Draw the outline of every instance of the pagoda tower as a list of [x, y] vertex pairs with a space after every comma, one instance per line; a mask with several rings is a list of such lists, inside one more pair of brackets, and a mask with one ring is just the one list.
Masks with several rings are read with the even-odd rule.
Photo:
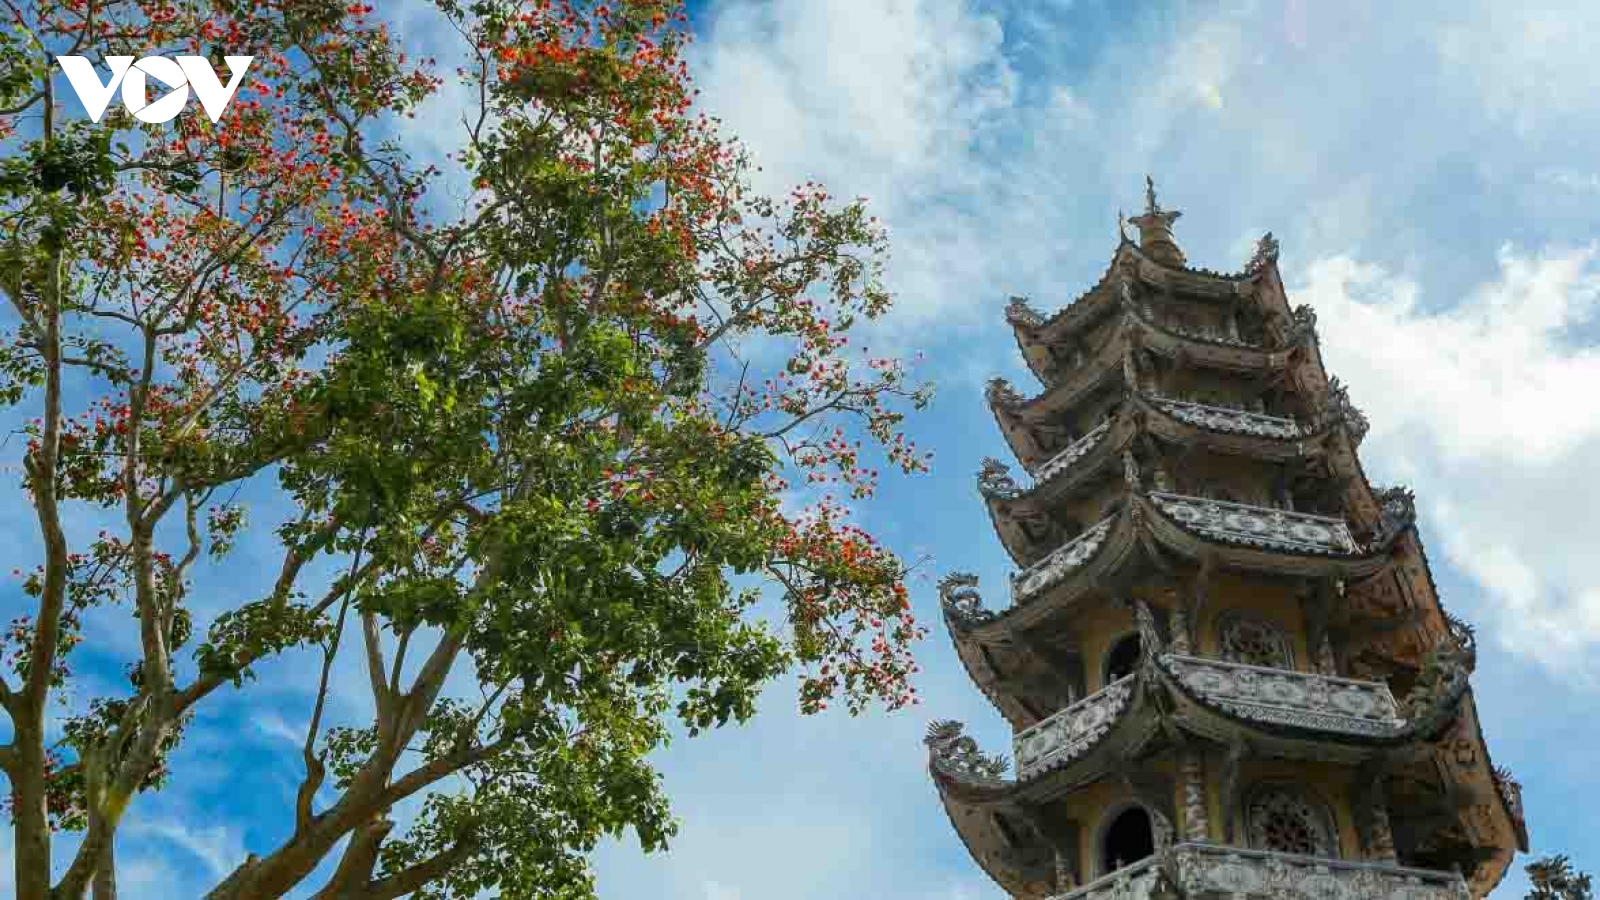
[[991, 458], [978, 475], [978, 488], [1001, 541], [1017, 567], [1004, 608], [985, 606], [972, 575], [952, 574], [939, 584], [945, 622], [965, 669], [1013, 729], [1014, 771], [1004, 758], [984, 753], [958, 722], [934, 722], [927, 734], [931, 774], [952, 824], [979, 865], [1013, 897], [1063, 900], [1249, 898], [1460, 900], [1488, 895], [1527, 842], [1518, 784], [1489, 761], [1469, 682], [1476, 658], [1473, 632], [1442, 608], [1417, 529], [1411, 492], [1369, 485], [1357, 452], [1369, 424], [1322, 364], [1312, 310], [1289, 305], [1277, 266], [1277, 244], [1268, 233], [1242, 273], [1190, 269], [1173, 235], [1179, 212], [1162, 208], [1148, 179], [1145, 205], [1097, 285], [1048, 318], [1015, 298], [1005, 311], [1023, 357], [1043, 388], [1029, 398], [997, 378], [986, 397], [1025, 479]]

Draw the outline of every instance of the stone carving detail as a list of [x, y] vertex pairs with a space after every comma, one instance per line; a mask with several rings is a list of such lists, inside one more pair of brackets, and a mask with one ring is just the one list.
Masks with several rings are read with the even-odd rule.
[[1169, 850], [1174, 844], [1175, 829], [1171, 821], [1160, 810], [1147, 808], [1147, 813], [1150, 818], [1154, 848], [1159, 853]]
[[1444, 635], [1438, 640], [1433, 650], [1424, 657], [1422, 667], [1411, 690], [1407, 693], [1402, 706], [1412, 730], [1421, 735], [1430, 735], [1447, 725], [1454, 717], [1458, 702], [1466, 693], [1470, 674], [1475, 664], [1475, 647], [1463, 646], [1454, 635]]
[[1338, 676], [1337, 662], [1331, 639], [1325, 634], [1320, 643], [1317, 658], [1317, 669], [1320, 674], [1331, 676]]
[[1253, 848], [1276, 852], [1319, 857], [1335, 857], [1337, 845], [1334, 829], [1327, 810], [1298, 790], [1274, 786], [1254, 791], [1246, 807], [1247, 834]]
[[1063, 763], [1076, 758], [1105, 735], [1127, 706], [1132, 696], [1133, 675], [1128, 675], [1017, 734], [1013, 741], [1019, 780], [1025, 780], [1048, 765]]
[[1158, 396], [1153, 400], [1157, 407], [1177, 419], [1212, 431], [1242, 434], [1295, 441], [1304, 435], [1301, 427], [1292, 419], [1247, 411], [1207, 405]]
[[1270, 623], [1254, 617], [1231, 615], [1225, 617], [1220, 624], [1221, 657], [1231, 662], [1258, 667], [1287, 670], [1294, 668], [1292, 648], [1286, 634]]
[[1188, 842], [1119, 870], [1050, 900], [1172, 900], [1176, 898], [1226, 897], [1235, 900], [1470, 900], [1470, 891], [1460, 874], [1364, 862], [1354, 862]]
[[1511, 816], [1519, 823], [1523, 821], [1523, 813], [1520, 784], [1506, 767], [1495, 767], [1494, 772], [1494, 780], [1497, 788]]
[[1172, 333], [1183, 337], [1206, 342], [1256, 350], [1263, 349], [1260, 345], [1246, 340], [1212, 330], [1181, 325], [1174, 323], [1161, 326]]
[[1204, 787], [1204, 773], [1203, 760], [1199, 752], [1189, 751], [1184, 755], [1181, 766], [1184, 806], [1183, 818], [1185, 839], [1189, 841], [1205, 841], [1209, 839], [1209, 820]]
[[1207, 537], [1231, 543], [1310, 554], [1339, 555], [1355, 554], [1359, 550], [1345, 522], [1336, 518], [1182, 495], [1154, 492], [1149, 495], [1161, 511], [1180, 524]]
[[1385, 779], [1380, 771], [1368, 771], [1364, 777], [1358, 777], [1352, 801], [1352, 808], [1364, 850], [1369, 858], [1376, 861], [1392, 864], [1396, 863], [1396, 851], [1390, 821], [1385, 786]]
[[1035, 328], [1044, 324], [1046, 320], [1043, 316], [1032, 308], [1026, 298], [1018, 296], [1011, 296], [1005, 311], [1007, 321], [1014, 326], [1019, 326]]
[[952, 572], [939, 581], [937, 587], [946, 615], [962, 625], [970, 627], [994, 619], [997, 613], [983, 608], [981, 596], [977, 588], [979, 580], [975, 574], [963, 572]]
[[987, 384], [986, 391], [986, 397], [991, 406], [1013, 408], [1026, 404], [1026, 398], [1012, 387], [1005, 378], [992, 378]]
[[1252, 256], [1244, 270], [1245, 274], [1252, 275], [1262, 271], [1268, 264], [1277, 261], [1279, 253], [1279, 243], [1271, 232], [1267, 232], [1259, 240]]
[[1445, 613], [1446, 625], [1456, 646], [1463, 651], [1468, 654], [1469, 658], [1475, 661], [1476, 647], [1475, 628], [1464, 621], [1449, 613]]
[[1141, 489], [1141, 480], [1138, 462], [1131, 450], [1123, 450], [1122, 458], [1124, 473], [1124, 481], [1130, 489], [1136, 492]]
[[1127, 387], [1133, 390], [1140, 390], [1142, 386], [1133, 346], [1130, 344], [1123, 355], [1122, 363], [1124, 382]]
[[982, 461], [978, 476], [979, 493], [986, 498], [995, 499], [1013, 499], [1021, 493], [1021, 489], [1011, 476], [1009, 467], [991, 457], [986, 457]]
[[1416, 521], [1415, 495], [1407, 488], [1397, 486], [1378, 492], [1376, 499], [1380, 505], [1380, 524], [1374, 546], [1382, 546]]
[[1165, 644], [1156, 621], [1155, 613], [1149, 604], [1143, 601], [1136, 601], [1134, 609], [1135, 620], [1139, 635], [1141, 657], [1153, 658], [1163, 651]]
[[1057, 896], [1051, 900], [1133, 900], [1150, 900], [1177, 896], [1170, 877], [1162, 867], [1162, 856], [1152, 856], [1103, 876], [1076, 890]]
[[1109, 431], [1112, 419], [1107, 419], [1047, 461], [1033, 473], [1036, 483], [1042, 483], [1047, 481], [1068, 468], [1091, 451]]
[[1209, 704], [1251, 721], [1371, 737], [1388, 737], [1400, 734], [1407, 724], [1397, 716], [1397, 705], [1386, 684], [1267, 668], [1169, 654], [1162, 657], [1163, 666], [1191, 692]]
[[1180, 655], [1190, 655], [1192, 651], [1192, 639], [1187, 614], [1181, 605], [1172, 609], [1169, 614], [1170, 648], [1173, 653]]
[[1088, 560], [1100, 548], [1109, 532], [1114, 516], [1105, 519], [1091, 527], [1032, 566], [1012, 576], [1013, 601], [1017, 603], [1023, 602], [1047, 587], [1054, 584]]
[[1183, 897], [1219, 896], [1255, 900], [1429, 900], [1470, 900], [1467, 885], [1459, 874], [1335, 860], [1298, 855], [1183, 844], [1174, 851]]
[[1312, 344], [1317, 342], [1317, 334], [1316, 330], [1317, 318], [1316, 314], [1312, 307], [1303, 304], [1293, 308], [1290, 330], [1285, 344], [1291, 346], [1299, 343]]
[[1327, 428], [1342, 423], [1356, 444], [1359, 444], [1368, 432], [1370, 425], [1366, 417], [1350, 401], [1347, 388], [1341, 384], [1338, 377], [1329, 379], [1327, 399], [1317, 416], [1317, 428]]
[[951, 720], [938, 720], [929, 725], [924, 742], [929, 747], [931, 763], [947, 774], [967, 780], [1001, 784], [1010, 765], [1003, 756], [983, 754], [974, 739], [963, 734], [964, 724]]

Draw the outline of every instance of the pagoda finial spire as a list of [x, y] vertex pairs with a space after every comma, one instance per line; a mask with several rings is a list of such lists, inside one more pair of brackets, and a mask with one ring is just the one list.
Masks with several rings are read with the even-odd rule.
[[1174, 240], [1172, 233], [1172, 225], [1181, 215], [1180, 211], [1163, 209], [1158, 202], [1153, 177], [1146, 174], [1145, 208], [1144, 213], [1130, 220], [1139, 229], [1140, 235], [1139, 245], [1148, 257], [1158, 262], [1181, 267], [1186, 263], [1185, 256]]

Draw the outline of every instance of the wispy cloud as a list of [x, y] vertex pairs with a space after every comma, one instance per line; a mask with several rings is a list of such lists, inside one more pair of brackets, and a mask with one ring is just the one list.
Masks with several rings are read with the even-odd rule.
[[255, 728], [261, 733], [267, 736], [285, 741], [291, 744], [300, 745], [304, 743], [306, 735], [306, 726], [297, 727], [292, 726], [277, 714], [270, 711], [262, 711], [253, 717], [252, 722]]
[[136, 831], [165, 839], [205, 865], [214, 879], [228, 875], [246, 856], [241, 836], [237, 830], [227, 825], [221, 824], [205, 827], [192, 827], [173, 820], [158, 820], [137, 824]]

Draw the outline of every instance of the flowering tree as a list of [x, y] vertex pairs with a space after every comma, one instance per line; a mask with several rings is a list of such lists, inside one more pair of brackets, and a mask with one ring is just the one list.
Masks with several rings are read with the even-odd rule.
[[[443, 84], [432, 59], [409, 58], [369, 4], [308, 0], [0, 0], [0, 286], [11, 319], [0, 354], [0, 399], [14, 409], [23, 496], [36, 515], [41, 558], [19, 561], [0, 689], [11, 737], [0, 749], [14, 831], [16, 892], [24, 900], [115, 896], [115, 841], [131, 798], [185, 776], [174, 757], [192, 713], [221, 692], [247, 690], [265, 660], [298, 653], [320, 672], [301, 752], [304, 769], [286, 840], [251, 857], [212, 889], [212, 898], [457, 896], [584, 897], [593, 891], [583, 855], [601, 835], [633, 828], [646, 848], [663, 847], [673, 825], [647, 755], [679, 720], [692, 732], [749, 717], [762, 684], [797, 670], [803, 710], [912, 703], [910, 645], [921, 632], [908, 610], [902, 562], [849, 521], [849, 504], [872, 496], [881, 466], [913, 473], [926, 465], [899, 425], [925, 398], [900, 364], [850, 346], [846, 333], [890, 307], [880, 276], [886, 237], [858, 202], [840, 203], [811, 183], [778, 200], [754, 194], [746, 154], [693, 111], [677, 0], [434, 0], [462, 61], [452, 78], [463, 101], [449, 161], [413, 159], [406, 136], [420, 105]], [[255, 58], [238, 94], [218, 122], [196, 108], [161, 126], [141, 123], [115, 103], [98, 125], [70, 114], [53, 78], [55, 56], [205, 55]], [[73, 650], [88, 627], [138, 632], [122, 689], [78, 704], [57, 734], [46, 709], [71, 682]], [[327, 700], [341, 653], [361, 661], [371, 720], [336, 724]], [[224, 589], [196, 590], [194, 579], [242, 540], [270, 541], [278, 558], [268, 572], [232, 571]], [[233, 499], [246, 483], [277, 492], [265, 534]], [[423, 798], [421, 816], [400, 828], [391, 811], [407, 798]], [[470, 197], [441, 199], [438, 184], [458, 172]], [[754, 615], [765, 582], [784, 615]], [[323, 553], [339, 562], [333, 578], [313, 576]]]

